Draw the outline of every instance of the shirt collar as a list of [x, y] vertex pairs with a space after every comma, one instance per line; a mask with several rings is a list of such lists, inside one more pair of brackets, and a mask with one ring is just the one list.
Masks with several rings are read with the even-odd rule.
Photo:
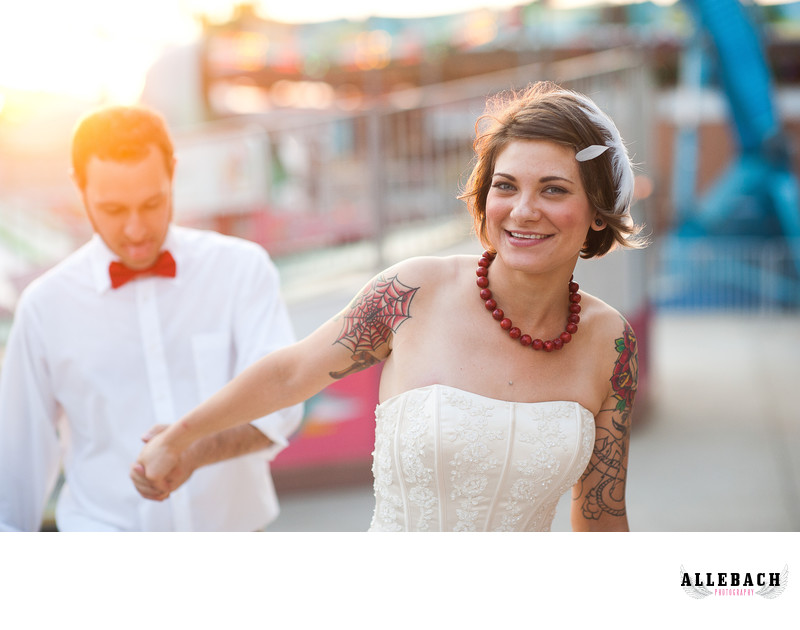
[[[98, 293], [103, 293], [111, 289], [109, 270], [110, 263], [118, 260], [118, 256], [112, 251], [98, 234], [94, 233], [90, 241], [90, 255], [93, 278], [95, 288]], [[161, 251], [169, 250], [176, 262], [176, 266], [179, 274], [181, 267], [181, 251], [179, 239], [176, 234], [176, 226], [170, 225]], [[176, 275], [172, 281], [177, 282], [180, 276]]]

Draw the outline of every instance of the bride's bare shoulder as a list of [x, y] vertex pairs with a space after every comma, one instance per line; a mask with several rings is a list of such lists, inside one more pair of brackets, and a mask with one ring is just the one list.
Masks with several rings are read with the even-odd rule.
[[584, 299], [581, 303], [583, 307], [581, 318], [584, 323], [581, 327], [587, 331], [591, 331], [591, 337], [598, 350], [605, 349], [614, 356], [620, 339], [624, 341], [629, 338], [635, 340], [635, 333], [626, 319], [618, 310], [596, 297], [589, 294], [582, 294]]
[[476, 266], [477, 257], [466, 255], [455, 255], [446, 257], [432, 256], [424, 256], [409, 258], [386, 269], [382, 275], [387, 278], [393, 278], [407, 285], [417, 287], [424, 287], [434, 289], [450, 286], [464, 275], [464, 270]]

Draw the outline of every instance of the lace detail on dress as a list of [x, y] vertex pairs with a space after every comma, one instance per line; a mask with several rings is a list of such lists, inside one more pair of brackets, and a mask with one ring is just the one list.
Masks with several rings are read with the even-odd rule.
[[559, 499], [579, 478], [588, 463], [594, 440], [594, 418], [588, 410], [573, 402], [516, 403], [492, 399], [450, 387], [435, 385], [408, 391], [379, 405], [376, 410], [376, 435], [373, 465], [376, 502], [371, 531], [427, 530], [471, 531], [492, 529], [496, 531], [549, 530]]
[[501, 518], [501, 524], [497, 531], [514, 531], [518, 529], [524, 515], [525, 508], [536, 503], [542, 495], [546, 494], [554, 480], [561, 472], [560, 459], [555, 451], [568, 451], [564, 429], [564, 420], [575, 414], [575, 406], [571, 403], [553, 403], [551, 407], [533, 409], [531, 413], [531, 421], [535, 430], [521, 431], [518, 438], [519, 443], [530, 446], [528, 456], [520, 460], [516, 465], [516, 471], [520, 476], [510, 487], [510, 499], [507, 505], [506, 512]]
[[494, 441], [506, 440], [503, 430], [490, 430], [489, 416], [492, 410], [489, 406], [476, 407], [469, 397], [455, 390], [447, 390], [442, 395], [444, 403], [459, 411], [459, 420], [447, 437], [451, 443], [462, 445], [449, 462], [452, 487], [450, 494], [450, 499], [458, 502], [456, 512], [458, 518], [453, 531], [475, 531], [479, 513], [477, 507], [489, 483], [488, 473], [498, 468], [499, 462], [490, 443]]
[[[571, 468], [572, 474], [562, 479], [560, 484], [552, 494], [552, 501], [536, 514], [526, 528], [527, 531], [541, 531], [545, 529], [549, 530], [555, 515], [559, 498], [570, 490], [583, 473], [589, 461], [593, 446], [595, 431], [593, 415], [586, 408], [578, 407], [580, 419], [580, 443], [574, 459], [578, 463]], [[564, 452], [569, 451], [568, 447], [564, 445]], [[570, 413], [574, 413], [573, 409]]]
[[404, 478], [408, 486], [408, 498], [410, 503], [417, 508], [419, 514], [415, 522], [417, 531], [428, 531], [438, 502], [432, 486], [434, 480], [433, 469], [424, 465], [426, 437], [429, 432], [429, 425], [425, 416], [423, 402], [415, 400], [406, 404], [406, 420], [401, 437], [401, 461]]
[[379, 406], [376, 410], [376, 431], [372, 470], [374, 478], [374, 488], [376, 499], [376, 504], [370, 529], [389, 531], [402, 531], [402, 527], [398, 523], [398, 511], [402, 511], [402, 500], [391, 490], [393, 483], [393, 460], [392, 447], [398, 420], [398, 413], [385, 413]]

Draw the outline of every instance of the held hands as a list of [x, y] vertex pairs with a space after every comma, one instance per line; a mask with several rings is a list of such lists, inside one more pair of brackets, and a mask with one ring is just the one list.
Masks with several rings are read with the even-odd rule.
[[145, 444], [136, 462], [131, 466], [130, 477], [137, 490], [143, 498], [158, 501], [162, 501], [168, 498], [171, 492], [177, 489], [189, 478], [196, 468], [189, 460], [186, 452], [180, 453], [169, 447], [164, 438], [163, 432], [169, 425], [155, 425], [141, 438]]

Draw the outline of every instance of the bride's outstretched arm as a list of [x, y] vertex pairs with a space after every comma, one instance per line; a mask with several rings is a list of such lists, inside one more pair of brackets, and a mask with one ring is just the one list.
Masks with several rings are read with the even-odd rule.
[[137, 461], [144, 469], [144, 476], [156, 490], [167, 491], [171, 474], [179, 467], [182, 454], [197, 440], [235, 426], [245, 424], [270, 413], [306, 400], [334, 381], [383, 361], [390, 354], [392, 336], [409, 315], [409, 307], [418, 288], [402, 284], [395, 269], [375, 276], [344, 310], [300, 342], [278, 350], [257, 361], [215, 394], [146, 444]]

